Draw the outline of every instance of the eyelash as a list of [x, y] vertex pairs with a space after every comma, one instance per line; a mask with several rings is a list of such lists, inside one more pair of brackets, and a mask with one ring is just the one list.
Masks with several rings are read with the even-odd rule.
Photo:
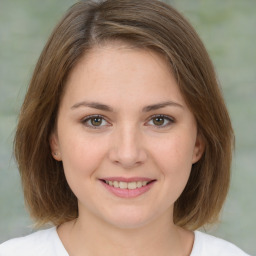
[[[105, 117], [101, 115], [91, 115], [89, 116], [88, 116], [84, 119], [82, 121], [83, 124], [87, 127], [94, 129], [99, 129], [103, 126], [100, 126], [88, 125], [88, 123], [91, 119], [92, 122], [93, 119], [97, 119], [98, 118], [103, 120], [108, 123], [108, 121], [106, 121]], [[111, 125], [106, 125], [109, 126]]]
[[[101, 115], [90, 115], [83, 119], [82, 122], [85, 126], [94, 129], [101, 129], [102, 125], [99, 126], [89, 125], [88, 122], [98, 118], [103, 120], [108, 123], [110, 122], [106, 121], [105, 117]], [[162, 129], [167, 127], [174, 123], [175, 121], [174, 119], [168, 116], [164, 115], [152, 115], [147, 122], [153, 121], [154, 118], [162, 118], [166, 120], [167, 120], [168, 123], [162, 126], [153, 125], [151, 126], [155, 126], [158, 129]], [[107, 126], [111, 126], [110, 123], [109, 125], [105, 125]], [[104, 124], [103, 126], [105, 126]]]
[[151, 121], [153, 121], [154, 118], [162, 118], [168, 121], [168, 123], [162, 126], [161, 124], [161, 126], [153, 125], [158, 129], [162, 129], [168, 127], [175, 122], [174, 118], [173, 118], [169, 116], [158, 114], [159, 115], [155, 115], [151, 116], [148, 122]]

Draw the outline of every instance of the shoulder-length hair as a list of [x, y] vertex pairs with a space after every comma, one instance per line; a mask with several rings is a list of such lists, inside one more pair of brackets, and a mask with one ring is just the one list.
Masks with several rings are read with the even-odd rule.
[[227, 194], [230, 180], [230, 171], [234, 136], [229, 116], [217, 81], [215, 72], [211, 61], [204, 46], [196, 32], [183, 16], [170, 6], [155, 0], [108, 0], [104, 1], [81, 1], [71, 7], [52, 33], [42, 52], [34, 71], [20, 114], [14, 144], [15, 155], [21, 176], [26, 204], [31, 214], [39, 226], [49, 222], [58, 225], [78, 217], [77, 199], [69, 187], [65, 178], [62, 163], [53, 159], [49, 143], [49, 137], [55, 126], [59, 105], [64, 91], [67, 78], [74, 67], [87, 52], [96, 45], [115, 40], [125, 42], [134, 47], [152, 50], [166, 57], [176, 79], [182, 94], [188, 106], [196, 118], [198, 129], [205, 142], [205, 150], [201, 159], [192, 166], [191, 175], [184, 190], [174, 206], [174, 223], [182, 227], [193, 230], [208, 223], [216, 221]]

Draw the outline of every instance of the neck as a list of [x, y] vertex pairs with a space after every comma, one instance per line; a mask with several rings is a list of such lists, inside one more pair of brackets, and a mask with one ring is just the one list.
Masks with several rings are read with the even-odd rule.
[[175, 226], [171, 220], [169, 213], [168, 216], [164, 216], [141, 227], [133, 228], [129, 229], [116, 227], [96, 218], [87, 218], [84, 216], [80, 216], [77, 220], [62, 225], [58, 230], [59, 235], [70, 256], [88, 255], [89, 256], [105, 256], [109, 255], [116, 256], [122, 255], [127, 256], [153, 256], [158, 255], [165, 256], [189, 256], [193, 245], [193, 233]]

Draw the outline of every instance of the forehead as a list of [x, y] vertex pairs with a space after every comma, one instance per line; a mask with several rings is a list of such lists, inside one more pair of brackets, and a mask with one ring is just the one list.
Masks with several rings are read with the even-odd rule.
[[114, 42], [94, 47], [82, 57], [78, 64], [74, 68], [70, 74], [66, 86], [66, 94], [69, 98], [90, 97], [95, 97], [99, 100], [109, 100], [115, 98], [125, 100], [132, 97], [136, 100], [140, 100], [147, 99], [151, 101], [158, 98], [167, 98], [162, 100], [168, 100], [174, 97], [178, 100], [184, 102], [176, 81], [172, 73], [171, 68], [165, 57], [154, 51], [147, 49], [138, 48], [127, 44]]
[[[132, 62], [136, 64], [139, 61], [144, 65], [139, 67], [142, 72], [147, 68], [146, 63], [154, 64], [153, 63], [161, 68], [163, 72], [167, 72], [172, 74], [172, 67], [169, 61], [165, 55], [149, 48], [136, 46], [135, 44], [121, 40], [116, 39], [104, 42], [100, 42], [99, 44], [95, 45], [91, 48], [83, 55], [78, 63], [69, 75], [69, 78], [75, 74], [74, 69], [77, 71], [84, 68], [84, 71], [89, 68], [91, 68], [90, 71], [103, 67], [108, 72], [114, 69], [109, 66], [110, 62], [112, 64], [117, 63], [120, 68], [124, 65], [128, 63], [128, 61]], [[123, 61], [124, 57], [127, 61]], [[134, 69], [136, 67], [134, 64]], [[102, 66], [105, 65], [105, 67]], [[115, 70], [118, 71], [118, 69]]]

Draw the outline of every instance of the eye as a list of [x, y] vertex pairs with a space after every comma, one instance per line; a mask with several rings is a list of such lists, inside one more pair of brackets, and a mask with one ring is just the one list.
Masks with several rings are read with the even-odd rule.
[[103, 116], [97, 115], [92, 115], [94, 116], [89, 116], [82, 120], [82, 123], [86, 126], [90, 128], [97, 129], [98, 129], [105, 126], [109, 126], [109, 123], [105, 120]]
[[173, 123], [174, 123], [174, 119], [168, 116], [162, 115], [156, 115], [152, 117], [151, 118], [148, 123], [149, 125], [154, 126], [158, 128], [163, 128], [167, 127]]

